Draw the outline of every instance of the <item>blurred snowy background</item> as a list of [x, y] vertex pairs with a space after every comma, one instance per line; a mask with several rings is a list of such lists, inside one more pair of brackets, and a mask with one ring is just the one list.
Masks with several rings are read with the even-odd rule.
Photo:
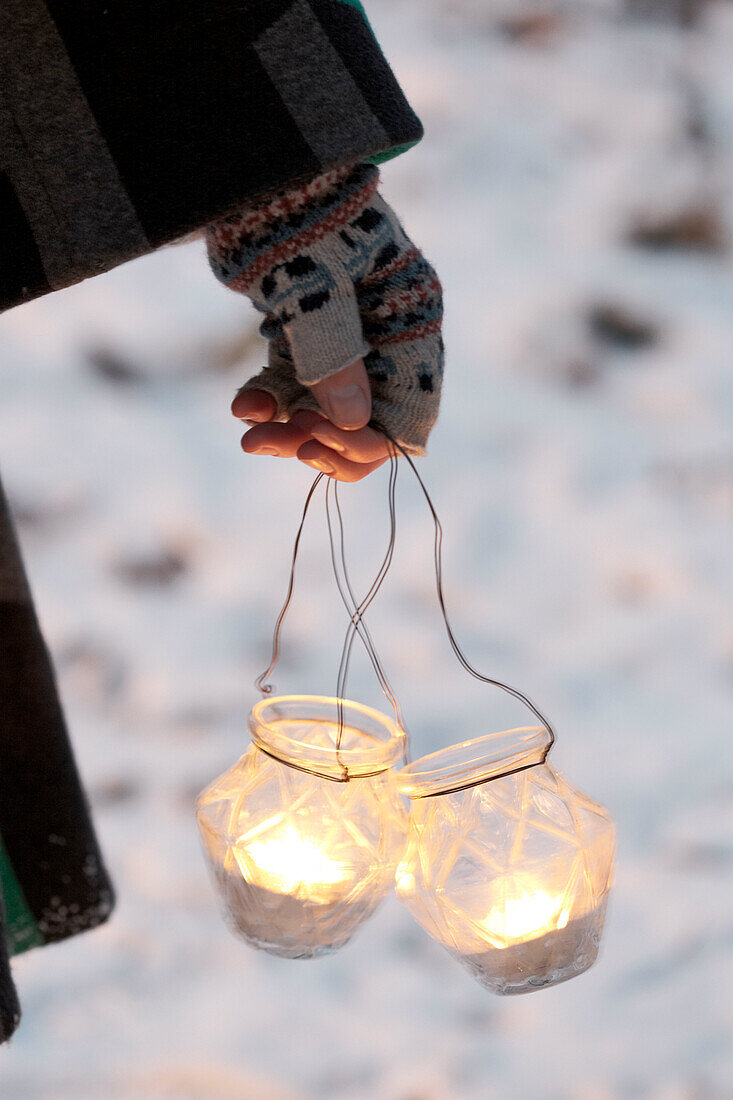
[[[580, 788], [610, 807], [620, 829], [617, 882], [600, 961], [586, 976], [550, 991], [503, 1002], [481, 989], [390, 899], [352, 945], [326, 961], [291, 964], [238, 944], [221, 923], [198, 848], [193, 816], [194, 794], [243, 752], [254, 677], [267, 663], [272, 625], [285, 589], [292, 540], [311, 473], [295, 462], [243, 457], [228, 406], [235, 388], [263, 359], [253, 312], [209, 276], [200, 242], [173, 248], [8, 314], [0, 321], [0, 459], [120, 906], [108, 927], [14, 963], [25, 1015], [19, 1034], [0, 1054], [2, 1098], [256, 1100], [724, 1100], [733, 1096], [733, 754], [731, 750], [733, 475], [733, 3], [726, 0], [373, 0], [366, 5], [384, 48], [427, 130], [423, 144], [383, 170], [383, 189], [441, 274], [446, 293], [448, 362], [442, 418], [421, 467], [446, 528], [446, 589], [455, 630], [474, 664], [527, 690], [554, 718], [560, 735], [553, 762]], [[370, 623], [405, 710], [416, 753], [526, 720], [522, 711], [461, 673], [448, 648], [434, 597], [429, 516], [405, 469], [400, 483], [398, 556]], [[323, 513], [310, 520], [278, 689], [332, 692], [344, 622], [329, 569]], [[386, 471], [343, 492], [353, 576], [368, 587], [384, 544]], [[383, 707], [364, 655], [356, 660], [349, 694]]]

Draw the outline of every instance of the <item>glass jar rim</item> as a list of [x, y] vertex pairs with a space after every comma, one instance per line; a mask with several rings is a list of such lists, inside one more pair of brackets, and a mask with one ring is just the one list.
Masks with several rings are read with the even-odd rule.
[[476, 785], [509, 772], [519, 771], [544, 763], [553, 739], [546, 726], [527, 726], [491, 733], [441, 749], [418, 759], [397, 772], [396, 779], [399, 791], [411, 799], [451, 793]]
[[[295, 768], [324, 778], [340, 780], [374, 776], [387, 770], [400, 760], [404, 754], [405, 732], [388, 716], [367, 705], [345, 699], [341, 700], [344, 725], [351, 735], [346, 745], [338, 749], [333, 741], [319, 744], [316, 736], [318, 723], [332, 727], [338, 722], [338, 698], [310, 695], [291, 695], [264, 698], [253, 706], [249, 716], [249, 729], [254, 745], [278, 760]], [[314, 737], [310, 740], [294, 736], [286, 730], [294, 722], [310, 723]], [[353, 736], [355, 731], [361, 735], [356, 745]]]

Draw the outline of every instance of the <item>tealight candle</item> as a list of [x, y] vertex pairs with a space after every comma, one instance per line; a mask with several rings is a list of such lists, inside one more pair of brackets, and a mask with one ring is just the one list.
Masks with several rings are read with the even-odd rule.
[[547, 931], [562, 929], [568, 924], [569, 910], [561, 894], [553, 896], [540, 889], [534, 889], [531, 880], [527, 877], [522, 885], [510, 880], [504, 900], [493, 907], [481, 923], [490, 941], [500, 948], [523, 942]]
[[241, 839], [234, 844], [233, 852], [244, 877], [275, 892], [309, 898], [313, 901], [328, 901], [334, 894], [332, 887], [348, 879], [348, 869], [343, 862], [329, 858], [316, 841], [303, 836], [291, 825], [287, 825], [267, 839], [248, 842]]
[[198, 796], [197, 818], [207, 860], [233, 930], [251, 944], [278, 955], [294, 958], [314, 957], [331, 951], [346, 943], [390, 889], [407, 821], [390, 769], [403, 753], [404, 734], [388, 717], [360, 704], [343, 701], [343, 731], [338, 745], [337, 700], [306, 696], [267, 698], [254, 707], [249, 720], [254, 743], [236, 765]]
[[482, 737], [422, 758], [398, 773], [398, 785], [411, 801], [407, 848], [396, 874], [396, 894], [421, 924], [489, 989], [500, 994], [522, 993], [564, 981], [588, 969], [596, 957], [603, 924], [613, 862], [614, 828], [606, 811], [573, 789], [545, 760], [549, 737], [544, 727], [531, 727]]

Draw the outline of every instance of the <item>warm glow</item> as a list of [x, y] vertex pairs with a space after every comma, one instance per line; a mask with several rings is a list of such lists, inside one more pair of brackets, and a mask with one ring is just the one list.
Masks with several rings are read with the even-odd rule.
[[501, 903], [493, 907], [488, 914], [481, 922], [482, 927], [489, 933], [496, 947], [503, 947], [535, 938], [545, 932], [562, 929], [567, 925], [570, 913], [568, 906], [562, 907], [563, 895], [551, 895], [540, 889], [529, 889], [513, 895], [508, 894]]
[[414, 891], [415, 885], [415, 878], [407, 863], [403, 862], [398, 865], [396, 872], [395, 879], [396, 890], [400, 893], [408, 894]]
[[329, 857], [315, 841], [302, 835], [293, 825], [287, 825], [276, 834], [266, 839], [250, 841], [246, 843], [241, 840], [234, 846], [234, 852], [242, 872], [246, 879], [280, 893], [303, 895], [323, 894], [323, 887], [337, 884], [347, 878], [347, 868], [343, 863]]

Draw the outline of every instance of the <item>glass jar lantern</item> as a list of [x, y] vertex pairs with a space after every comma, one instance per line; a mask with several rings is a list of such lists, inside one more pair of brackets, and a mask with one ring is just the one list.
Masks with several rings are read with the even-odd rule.
[[[326, 479], [326, 509], [333, 571], [349, 617], [335, 699], [308, 695], [271, 697], [272, 686], [266, 682], [278, 659], [280, 630], [292, 596], [298, 548], [308, 508], [323, 474], [318, 475], [309, 491], [294, 546], [288, 591], [274, 630], [271, 664], [255, 683], [266, 697], [251, 710], [249, 724], [253, 743], [238, 763], [203, 791], [197, 802], [197, 818], [206, 858], [230, 925], [247, 943], [284, 957], [305, 958], [330, 953], [347, 942], [395, 883], [397, 895], [421, 925], [493, 993], [517, 994], [556, 984], [586, 971], [596, 959], [611, 880], [614, 852], [614, 828], [607, 811], [572, 788], [546, 761], [555, 738], [550, 722], [523, 692], [475, 670], [462, 652], [449, 623], [442, 586], [442, 528], [430, 496], [409, 454], [388, 436], [395, 449], [391, 456], [389, 490], [390, 539], [378, 576], [362, 600], [357, 602], [346, 568], [344, 533], [336, 483], [332, 486], [341, 539], [335, 536], [329, 505], [330, 479]], [[540, 725], [496, 733], [454, 745], [394, 772], [393, 767], [405, 754], [404, 722], [363, 618], [389, 570], [395, 539], [395, 491], [398, 449], [414, 471], [433, 516], [436, 585], [440, 607], [452, 650], [467, 673], [523, 703]], [[360, 636], [385, 694], [395, 708], [396, 723], [371, 708], [344, 699], [352, 642]], [[409, 819], [400, 795], [410, 800]]]
[[197, 801], [197, 820], [206, 858], [229, 925], [244, 940], [273, 954], [291, 958], [311, 958], [332, 952], [346, 943], [392, 887], [406, 828], [406, 814], [390, 768], [404, 756], [404, 733], [390, 718], [367, 706], [343, 700], [341, 742], [337, 699], [301, 695], [267, 698], [254, 705], [248, 722], [253, 743], [239, 761], [202, 792]]
[[484, 736], [423, 757], [397, 773], [398, 787], [411, 800], [407, 846], [396, 875], [396, 895], [422, 926], [492, 992], [499, 994], [519, 994], [559, 983], [586, 971], [596, 959], [611, 879], [614, 851], [614, 827], [606, 810], [575, 790], [545, 761], [552, 739], [545, 727], [525, 727]]

